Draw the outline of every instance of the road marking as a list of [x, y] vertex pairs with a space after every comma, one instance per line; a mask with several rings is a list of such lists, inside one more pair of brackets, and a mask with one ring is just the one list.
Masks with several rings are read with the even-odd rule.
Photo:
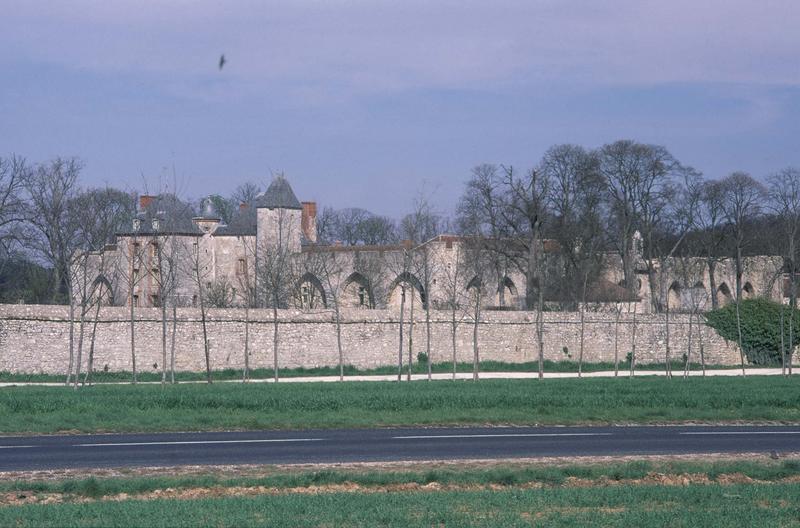
[[9, 445], [7, 446], [0, 446], [0, 449], [6, 449], [25, 448], [32, 448], [36, 446], [28, 445]]
[[742, 435], [751, 434], [758, 435], [781, 434], [800, 434], [800, 431], [706, 431], [704, 432], [680, 432], [679, 435]]
[[168, 441], [146, 442], [131, 442], [109, 443], [95, 443], [73, 444], [73, 447], [97, 447], [120, 446], [139, 446], [162, 445], [187, 445], [210, 444], [228, 444], [251, 443], [270, 443], [293, 442], [310, 442], [324, 440], [320, 438], [290, 438], [288, 439], [261, 439], [239, 440], [217, 440], [195, 441]]
[[493, 438], [516, 437], [565, 437], [588, 436], [609, 436], [613, 433], [509, 433], [507, 434], [463, 434], [441, 435], [426, 435], [396, 436], [391, 438], [396, 439], [446, 439], [469, 438]]

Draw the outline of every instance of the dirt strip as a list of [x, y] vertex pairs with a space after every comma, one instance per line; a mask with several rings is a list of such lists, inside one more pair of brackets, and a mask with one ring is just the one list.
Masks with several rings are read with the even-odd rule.
[[522, 469], [526, 466], [553, 467], [573, 465], [601, 465], [638, 461], [661, 462], [679, 461], [696, 462], [739, 462], [748, 461], [768, 463], [779, 463], [785, 459], [800, 459], [800, 452], [782, 452], [777, 460], [772, 460], [769, 453], [755, 452], [734, 454], [726, 453], [666, 455], [586, 456], [564, 457], [541, 457], [523, 458], [377, 462], [263, 465], [199, 465], [123, 468], [71, 469], [12, 471], [0, 472], [0, 480], [50, 481], [91, 478], [178, 477], [212, 475], [219, 478], [262, 477], [280, 474], [302, 473], [319, 471], [370, 472], [388, 471], [395, 472], [420, 472], [440, 469], [459, 470], [478, 470], [512, 466], [516, 469]]

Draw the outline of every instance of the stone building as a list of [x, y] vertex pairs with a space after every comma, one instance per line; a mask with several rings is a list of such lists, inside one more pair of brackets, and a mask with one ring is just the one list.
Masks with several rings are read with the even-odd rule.
[[[334, 306], [366, 309], [404, 306], [406, 310], [420, 309], [429, 303], [433, 310], [473, 303], [479, 288], [483, 307], [502, 310], [525, 309], [526, 275], [512, 266], [501, 266], [479, 278], [467, 267], [469, 240], [445, 233], [414, 247], [409, 242], [384, 246], [350, 246], [322, 244], [317, 239], [315, 202], [300, 202], [285, 177], [278, 177], [250, 204], [244, 204], [229, 226], [223, 223], [209, 200], [204, 203], [202, 214], [194, 216], [175, 200], [168, 197], [140, 196], [140, 212], [132, 221], [130, 230], [118, 233], [115, 243], [81, 261], [79, 287], [85, 295], [101, 295], [105, 304], [147, 307], [160, 306], [165, 299], [179, 306], [194, 306], [213, 297], [217, 306], [267, 306], [276, 298], [281, 306], [312, 310]], [[618, 255], [606, 254], [604, 274], [587, 288], [586, 301], [595, 309], [626, 307], [626, 311], [651, 312], [654, 305], [677, 311], [701, 311], [729, 302], [735, 294], [733, 263], [728, 259], [715, 260], [712, 278], [707, 261], [698, 257], [676, 257], [648, 266], [639, 253], [635, 259], [638, 290], [634, 293], [622, 287], [622, 266]], [[782, 259], [772, 256], [747, 257], [743, 279], [743, 295], [781, 299]], [[540, 246], [548, 258], [557, 258], [558, 248], [549, 240]], [[265, 295], [265, 290], [281, 288], [280, 297]], [[562, 300], [548, 294], [544, 300], [551, 304]]]

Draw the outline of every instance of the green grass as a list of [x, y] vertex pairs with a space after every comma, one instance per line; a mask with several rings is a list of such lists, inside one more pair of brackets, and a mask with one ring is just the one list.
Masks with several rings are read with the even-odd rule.
[[778, 461], [767, 460], [721, 461], [708, 462], [679, 460], [665, 461], [638, 460], [629, 462], [594, 464], [540, 465], [523, 463], [511, 465], [501, 464], [484, 467], [439, 466], [426, 470], [362, 470], [278, 471], [258, 476], [226, 476], [216, 472], [183, 476], [157, 476], [71, 479], [55, 481], [49, 480], [28, 481], [22, 480], [0, 482], [0, 493], [11, 492], [31, 494], [58, 493], [68, 495], [71, 499], [87, 497], [96, 498], [124, 493], [134, 495], [167, 488], [176, 489], [231, 487], [306, 488], [312, 486], [352, 483], [365, 487], [374, 487], [413, 483], [423, 485], [434, 482], [444, 485], [490, 485], [517, 486], [523, 484], [537, 483], [547, 486], [561, 486], [571, 477], [590, 480], [607, 479], [614, 481], [640, 479], [654, 473], [670, 475], [693, 474], [705, 474], [713, 482], [721, 475], [740, 474], [758, 481], [773, 482], [800, 475], [800, 459], [787, 459]]
[[750, 376], [746, 378], [695, 378], [685, 379], [645, 378], [587, 378], [583, 379], [450, 381], [315, 383], [253, 384], [118, 385], [105, 385], [81, 388], [23, 386], [0, 389], [0, 433], [78, 431], [173, 431], [231, 429], [285, 429], [419, 425], [506, 424], [553, 424], [670, 423], [700, 421], [800, 422], [800, 392], [796, 379], [773, 376]]
[[[481, 372], [538, 372], [538, 362], [515, 363], [495, 361], [482, 361], [479, 368]], [[6, 371], [0, 371], [0, 382], [24, 382], [28, 383], [63, 382], [65, 375], [25, 373], [13, 373]], [[291, 368], [279, 369], [279, 377], [339, 376], [339, 369], [335, 366], [309, 368]], [[129, 382], [133, 378], [130, 371], [101, 371], [92, 373], [92, 381], [96, 383], [111, 382]], [[351, 365], [345, 365], [344, 370], [345, 376], [360, 375], [392, 375], [397, 373], [397, 367], [390, 365], [369, 369], [359, 369]], [[558, 361], [544, 361], [544, 372], [578, 372], [578, 363], [570, 360]], [[242, 369], [225, 369], [212, 371], [212, 378], [217, 381], [241, 380], [243, 373]], [[614, 362], [599, 362], [597, 363], [585, 363], [582, 368], [582, 372], [614, 371]], [[180, 371], [175, 373], [176, 381], [205, 381], [205, 372]], [[260, 368], [249, 371], [250, 379], [271, 379], [274, 375], [274, 369]], [[137, 380], [145, 382], [156, 382], [161, 380], [161, 371], [144, 371], [137, 374]], [[637, 371], [664, 371], [665, 363], [637, 364]], [[442, 362], [432, 364], [432, 373], [452, 373], [452, 363]], [[412, 374], [427, 374], [427, 363], [413, 362]], [[472, 373], [473, 363], [457, 363], [457, 373]], [[672, 371], [679, 373], [683, 373], [684, 365], [681, 361], [672, 361]], [[734, 369], [739, 367], [726, 365], [707, 365], [706, 370]], [[629, 371], [631, 365], [627, 362], [620, 362], [619, 368], [622, 373]], [[694, 371], [701, 371], [700, 363], [691, 363], [690, 368]], [[748, 368], [763, 368], [763, 366], [748, 365]], [[407, 373], [407, 365], [404, 365], [403, 373]]]
[[410, 527], [529, 526], [533, 524], [552, 526], [720, 526], [799, 526], [798, 511], [800, 507], [800, 484], [780, 484], [724, 486], [714, 484], [688, 487], [651, 486], [624, 486], [579, 488], [510, 489], [499, 491], [453, 491], [441, 492], [296, 494], [195, 500], [165, 500], [75, 503], [0, 508], [0, 526], [37, 527], [103, 526], [108, 527], [151, 526], [204, 526], [227, 527], [260, 526], [282, 527], [341, 526], [353, 527], [394, 526]]

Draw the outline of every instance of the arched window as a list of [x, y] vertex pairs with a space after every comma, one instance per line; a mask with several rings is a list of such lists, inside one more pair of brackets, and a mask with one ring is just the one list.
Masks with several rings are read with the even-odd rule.
[[426, 293], [421, 283], [417, 277], [410, 273], [404, 272], [397, 277], [391, 284], [389, 291], [389, 305], [396, 307], [400, 307], [403, 302], [408, 303], [412, 301], [412, 294], [414, 301], [424, 308], [427, 304], [427, 298]]
[[295, 295], [295, 300], [296, 306], [302, 309], [308, 309], [327, 308], [327, 301], [324, 289], [320, 281], [316, 276], [309, 272], [303, 275], [298, 282]]
[[375, 302], [372, 290], [368, 280], [360, 273], [354, 271], [347, 279], [343, 288], [341, 301], [343, 306], [355, 307], [369, 309], [375, 307]]

